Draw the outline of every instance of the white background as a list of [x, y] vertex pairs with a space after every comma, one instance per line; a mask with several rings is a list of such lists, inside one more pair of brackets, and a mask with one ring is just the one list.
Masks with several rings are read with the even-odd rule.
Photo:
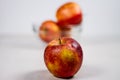
[[32, 29], [32, 24], [38, 23], [42, 23], [44, 20], [53, 19], [51, 20], [56, 20], [55, 13], [58, 7], [62, 4], [68, 1], [73, 1], [77, 2], [81, 7], [84, 15], [83, 26], [82, 24], [83, 30], [82, 35], [85, 36], [95, 36], [112, 35], [120, 35], [120, 15], [119, 17], [120, 11], [120, 4], [119, 6], [120, 1], [118, 0], [56, 0], [52, 1], [44, 0], [0, 0], [0, 34], [33, 34]]
[[120, 0], [0, 0], [0, 80], [64, 80], [62, 79], [56, 78], [51, 75], [48, 71], [45, 66], [43, 57], [46, 44], [39, 39], [38, 38], [33, 32], [32, 27], [33, 24], [41, 24], [44, 20], [53, 19], [51, 20], [56, 20], [55, 15], [56, 9], [62, 4], [69, 1], [76, 1], [81, 7], [84, 15], [83, 17], [82, 30], [81, 34], [76, 28], [75, 30], [72, 34], [75, 39], [81, 44], [84, 54], [83, 64], [80, 70], [75, 76], [74, 78], [70, 79], [71, 80], [120, 80], [120, 75], [119, 77], [120, 71], [120, 38], [120, 15], [119, 17], [120, 11]]

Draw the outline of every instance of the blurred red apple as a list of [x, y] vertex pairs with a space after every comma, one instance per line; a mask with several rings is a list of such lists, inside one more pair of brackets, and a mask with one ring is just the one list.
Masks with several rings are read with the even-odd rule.
[[58, 23], [57, 24], [62, 27], [68, 27], [70, 25], [77, 25], [81, 23], [82, 21], [82, 12], [80, 7], [77, 3], [71, 2], [69, 2], [64, 4], [57, 10], [56, 15], [56, 17], [58, 21]]
[[50, 42], [46, 48], [44, 54], [44, 60], [47, 67], [50, 72], [55, 76], [61, 78], [70, 78], [74, 76], [78, 71], [80, 68], [82, 64], [83, 58], [83, 54], [82, 49], [79, 43], [73, 39], [71, 38], [64, 37], [62, 38], [56, 39]]
[[64, 28], [60, 27], [61, 31], [61, 37], [71, 37], [71, 29], [73, 28], [68, 27]]
[[50, 42], [52, 40], [56, 38], [59, 38], [61, 34], [60, 31], [60, 30], [58, 26], [55, 22], [51, 20], [46, 20], [48, 21], [43, 22], [40, 27], [39, 30], [39, 36], [42, 40], [46, 42]]

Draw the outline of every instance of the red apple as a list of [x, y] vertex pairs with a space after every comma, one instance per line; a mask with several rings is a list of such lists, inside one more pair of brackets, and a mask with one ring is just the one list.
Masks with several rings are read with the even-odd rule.
[[44, 21], [41, 25], [39, 29], [39, 36], [42, 40], [46, 42], [50, 42], [52, 40], [56, 38], [59, 38], [61, 34], [60, 31], [60, 29], [56, 23], [57, 22], [55, 22], [51, 20], [46, 20], [48, 21]]
[[77, 3], [71, 2], [69, 2], [64, 4], [57, 10], [56, 15], [56, 19], [57, 17], [58, 23], [57, 24], [62, 27], [68, 27], [70, 25], [77, 25], [81, 23], [82, 21], [82, 11], [80, 7]]
[[70, 78], [74, 76], [78, 71], [80, 68], [82, 64], [83, 58], [83, 54], [82, 49], [79, 43], [73, 39], [71, 38], [64, 37], [62, 38], [56, 39], [51, 41], [47, 46], [45, 49], [44, 56], [44, 60], [47, 67], [50, 72], [55, 76], [61, 78]]
[[61, 31], [61, 37], [71, 37], [71, 29], [73, 28], [68, 27], [70, 28], [64, 28], [60, 27]]

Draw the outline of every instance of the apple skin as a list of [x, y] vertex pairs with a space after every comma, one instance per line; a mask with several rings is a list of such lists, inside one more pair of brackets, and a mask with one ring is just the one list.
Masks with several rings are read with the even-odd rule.
[[79, 43], [73, 39], [72, 38], [64, 37], [60, 39], [58, 39], [52, 40], [47, 46], [45, 49], [44, 56], [44, 61], [48, 70], [55, 76], [61, 78], [70, 78], [74, 76], [79, 70], [82, 64], [83, 58], [83, 52], [81, 47]]
[[49, 42], [56, 38], [60, 37], [61, 35], [61, 31], [59, 27], [56, 23], [57, 22], [55, 22], [51, 20], [47, 20], [43, 22], [39, 28], [39, 37], [44, 41], [48, 43]]
[[58, 9], [56, 13], [56, 17], [58, 21], [57, 24], [62, 27], [67, 27], [73, 25], [77, 25], [81, 23], [82, 21], [82, 11], [80, 7], [77, 3], [71, 2], [69, 2], [64, 4], [59, 8]]

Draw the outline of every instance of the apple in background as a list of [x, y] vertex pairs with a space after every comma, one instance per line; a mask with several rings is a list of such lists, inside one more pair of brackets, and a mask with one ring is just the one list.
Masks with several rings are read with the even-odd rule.
[[59, 38], [61, 34], [60, 33], [60, 29], [57, 24], [53, 21], [51, 20], [46, 20], [48, 21], [44, 21], [41, 25], [39, 29], [39, 37], [44, 41], [48, 43], [49, 42], [56, 38]]
[[81, 23], [82, 21], [82, 12], [80, 7], [77, 3], [71, 2], [69, 2], [64, 4], [59, 8], [58, 9], [56, 13], [56, 17], [58, 21], [57, 24], [62, 27], [67, 27], [71, 25], [77, 25]]
[[70, 27], [64, 28], [60, 27], [61, 31], [61, 37], [71, 37], [71, 28]]
[[45, 49], [44, 56], [44, 61], [49, 71], [55, 76], [61, 78], [70, 78], [74, 76], [78, 71], [80, 68], [82, 64], [83, 58], [83, 54], [82, 49], [79, 43], [73, 39], [71, 38], [65, 37], [64, 37], [57, 39], [53, 40], [49, 43]]

